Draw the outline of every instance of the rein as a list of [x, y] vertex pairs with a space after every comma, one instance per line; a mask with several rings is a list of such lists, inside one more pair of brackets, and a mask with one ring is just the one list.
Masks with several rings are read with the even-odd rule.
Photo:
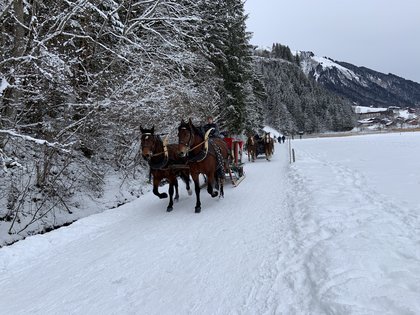
[[[158, 153], [153, 153], [151, 157], [151, 158], [161, 156], [159, 155], [164, 155], [164, 158], [162, 162], [156, 164], [152, 164], [152, 163], [151, 159], [148, 163], [149, 165], [152, 169], [160, 169], [168, 163], [169, 157], [167, 145], [168, 143], [168, 137], [169, 135], [168, 134], [162, 142], [163, 147], [163, 151]], [[158, 135], [154, 135], [150, 133], [145, 133], [142, 135], [153, 136], [155, 139], [155, 141], [160, 139]]]
[[[191, 159], [188, 160], [191, 162], [200, 162], [204, 160], [207, 157], [209, 148], [208, 145], [209, 140], [209, 136], [210, 132], [215, 128], [211, 128], [205, 133], [204, 138], [204, 140], [193, 147], [191, 148], [190, 149], [188, 144], [187, 149], [188, 147], [188, 153], [191, 152], [199, 147], [204, 144], [204, 151], [201, 151], [202, 154], [198, 154], [195, 158]], [[190, 137], [188, 143], [189, 144], [190, 143], [192, 138], [194, 138], [194, 135], [192, 130], [190, 130]], [[204, 155], [203, 156], [203, 157], [200, 156]]]

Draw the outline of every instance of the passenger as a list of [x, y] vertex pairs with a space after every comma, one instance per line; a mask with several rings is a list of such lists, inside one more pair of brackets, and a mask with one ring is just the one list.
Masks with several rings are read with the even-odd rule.
[[213, 129], [210, 133], [209, 137], [220, 137], [219, 129], [217, 123], [214, 122], [212, 116], [208, 116], [207, 118], [207, 122], [204, 126], [203, 128], [205, 134], [209, 129], [213, 128]]

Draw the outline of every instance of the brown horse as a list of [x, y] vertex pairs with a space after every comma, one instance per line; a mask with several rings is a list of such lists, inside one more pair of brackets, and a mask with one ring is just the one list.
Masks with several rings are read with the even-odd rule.
[[265, 155], [267, 160], [270, 161], [271, 158], [274, 152], [274, 141], [271, 137], [269, 132], [266, 132], [263, 138]]
[[257, 154], [257, 145], [258, 145], [254, 137], [250, 135], [247, 138], [246, 144], [248, 156], [248, 161], [250, 161], [255, 162], [255, 161]]
[[213, 197], [218, 196], [218, 192], [213, 189], [218, 186], [220, 187], [220, 197], [224, 196], [223, 187], [223, 182], [227, 168], [229, 155], [227, 146], [224, 140], [220, 138], [212, 138], [208, 139], [208, 132], [205, 136], [202, 131], [193, 125], [191, 118], [188, 122], [182, 121], [178, 129], [179, 147], [179, 156], [188, 158], [188, 164], [190, 168], [191, 176], [195, 185], [196, 201], [195, 212], [199, 213], [201, 210], [199, 174], [204, 174], [207, 178], [207, 192]]
[[[153, 193], [161, 199], [169, 197], [167, 193], [159, 193], [158, 187], [162, 180], [166, 179], [169, 184], [169, 190], [168, 190], [170, 199], [167, 208], [168, 213], [173, 210], [173, 200], [178, 200], [179, 199], [178, 184], [177, 176], [179, 176], [186, 184], [187, 192], [191, 195], [189, 169], [186, 164], [186, 159], [179, 158], [177, 151], [178, 144], [171, 144], [167, 145], [161, 140], [160, 136], [154, 134], [154, 126], [150, 129], [144, 129], [140, 126], [141, 134], [141, 148], [142, 156], [148, 163], [150, 167], [150, 171], [153, 178]], [[173, 199], [174, 187], [175, 189], [175, 198]]]

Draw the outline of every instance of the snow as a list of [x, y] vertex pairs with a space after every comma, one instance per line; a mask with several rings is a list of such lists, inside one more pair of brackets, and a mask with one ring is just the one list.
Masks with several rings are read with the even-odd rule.
[[0, 314], [329, 314], [420, 314], [420, 221], [420, 169], [417, 164], [420, 148], [420, 133], [396, 133], [348, 137], [295, 140], [291, 142], [296, 154], [296, 163], [289, 164], [287, 145], [277, 143], [271, 163], [261, 157], [254, 163], [245, 163], [246, 178], [236, 189], [227, 183], [224, 199], [213, 199], [202, 190], [202, 213], [194, 214], [195, 198], [189, 196], [181, 183], [180, 200], [170, 214], [165, 212], [167, 200], [161, 200], [149, 193], [135, 201], [112, 210], [82, 219], [67, 227], [42, 235], [37, 235], [0, 249]]
[[9, 85], [9, 84], [6, 80], [5, 78], [1, 78], [0, 85], [0, 96], [2, 96], [3, 92]]
[[313, 75], [317, 82], [321, 74], [316, 71], [316, 67], [320, 64], [323, 70], [336, 68], [337, 70], [349, 80], [354, 80], [358, 82], [362, 85], [366, 85], [366, 83], [353, 71], [337, 63], [326, 57], [322, 57], [310, 54], [307, 52], [300, 52], [299, 55], [302, 56], [303, 54], [303, 58], [301, 62], [301, 66], [304, 73], [308, 75], [313, 69], [315, 72]]
[[57, 148], [66, 153], [70, 153], [71, 151], [67, 149], [63, 149], [62, 147], [68, 147], [74, 144], [72, 143], [68, 143], [70, 144], [63, 145], [57, 142], [52, 143], [45, 140], [41, 139], [34, 138], [30, 136], [24, 135], [17, 133], [13, 130], [4, 130], [0, 129], [0, 134], [4, 133], [9, 135], [15, 137], [21, 138], [27, 141], [30, 141], [34, 142], [39, 145], [45, 145], [51, 147]]
[[409, 119], [418, 118], [416, 117], [418, 116], [413, 113], [409, 113], [409, 111], [407, 110], [398, 110], [398, 112], [397, 116], [400, 117], [404, 118], [405, 119]]
[[313, 56], [312, 59], [323, 67], [323, 69], [336, 68], [344, 75], [350, 80], [353, 80], [360, 81], [360, 79], [353, 71], [338, 64], [325, 57]]
[[371, 113], [384, 112], [388, 111], [388, 108], [381, 108], [361, 106], [353, 106], [353, 108], [354, 112], [359, 114], [366, 113]]
[[266, 126], [262, 129], [266, 132], [269, 132], [271, 137], [273, 137], [277, 139], [279, 137], [280, 133], [278, 131], [271, 127], [267, 126]]

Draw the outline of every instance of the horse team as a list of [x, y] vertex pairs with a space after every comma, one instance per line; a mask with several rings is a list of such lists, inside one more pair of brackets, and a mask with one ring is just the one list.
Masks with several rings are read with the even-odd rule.
[[[153, 193], [161, 199], [168, 197], [168, 194], [159, 192], [159, 185], [165, 178], [169, 185], [169, 203], [167, 207], [168, 212], [173, 210], [174, 200], [178, 200], [179, 196], [178, 187], [178, 178], [181, 178], [185, 183], [189, 194], [192, 194], [190, 187], [190, 175], [194, 183], [194, 188], [196, 197], [195, 212], [201, 213], [200, 189], [199, 174], [204, 174], [206, 179], [207, 191], [211, 197], [224, 197], [224, 192], [223, 188], [225, 175], [229, 170], [231, 157], [226, 143], [222, 138], [215, 138], [209, 137], [209, 132], [205, 133], [190, 120], [188, 122], [182, 121], [178, 128], [178, 144], [168, 144], [166, 139], [162, 140], [161, 137], [154, 132], [154, 127], [148, 129], [140, 127], [141, 135], [141, 155], [148, 163], [150, 167], [150, 172], [153, 178]], [[269, 161], [274, 150], [274, 145], [269, 135], [263, 136], [266, 157]], [[247, 144], [249, 154], [251, 146], [248, 141], [253, 141], [248, 138]]]
[[269, 132], [265, 132], [263, 137], [248, 135], [246, 143], [247, 152], [248, 156], [248, 161], [256, 162], [255, 161], [258, 155], [264, 153], [266, 160], [270, 161], [272, 156], [274, 153], [274, 141], [271, 137]]

